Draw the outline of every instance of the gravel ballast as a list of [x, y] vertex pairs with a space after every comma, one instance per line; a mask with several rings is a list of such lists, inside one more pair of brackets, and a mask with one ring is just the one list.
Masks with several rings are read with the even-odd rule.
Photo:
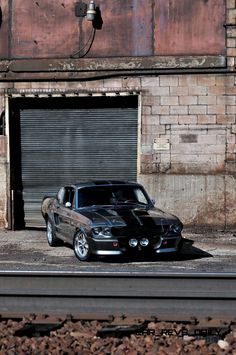
[[104, 329], [110, 326], [110, 323], [95, 321], [66, 321], [60, 328], [53, 330], [49, 330], [47, 335], [45, 335], [46, 330], [42, 326], [39, 332], [24, 334], [30, 321], [25, 319], [20, 321], [6, 320], [0, 322], [0, 355], [47, 354], [55, 355], [62, 354], [102, 355], [109, 354], [120, 355], [124, 354], [135, 355], [149, 354], [150, 355], [158, 354], [162, 355], [169, 354], [229, 354], [236, 355], [236, 324], [227, 325], [227, 327], [218, 327], [210, 330], [206, 328], [191, 330], [191, 326], [185, 324], [181, 324], [166, 322], [150, 322], [146, 325], [145, 330], [132, 333], [127, 335], [118, 333], [110, 336], [99, 337], [98, 333], [102, 334]]

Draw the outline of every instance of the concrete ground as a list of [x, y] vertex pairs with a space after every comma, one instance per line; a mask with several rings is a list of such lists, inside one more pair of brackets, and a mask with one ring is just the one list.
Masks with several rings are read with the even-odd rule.
[[44, 230], [28, 230], [16, 231], [0, 230], [0, 271], [22, 271], [26, 270], [45, 271], [53, 270], [64, 271], [115, 272], [121, 272], [125, 271], [134, 272], [169, 272], [173, 273], [177, 272], [185, 272], [189, 273], [194, 272], [236, 272], [236, 232], [210, 231], [192, 232], [187, 230], [182, 234], [186, 239], [185, 245], [180, 256], [171, 256], [163, 255], [152, 258], [143, 258], [137, 257], [129, 260], [116, 257], [110, 258], [104, 258], [88, 262], [80, 262], [74, 255], [73, 249], [63, 246], [51, 248], [48, 244], [46, 238], [46, 234]]

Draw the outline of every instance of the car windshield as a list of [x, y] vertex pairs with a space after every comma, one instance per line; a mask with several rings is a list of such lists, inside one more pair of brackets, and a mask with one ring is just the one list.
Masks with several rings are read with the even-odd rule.
[[113, 185], [111, 186], [97, 186], [85, 187], [78, 190], [78, 207], [84, 207], [96, 205], [108, 205], [129, 204], [137, 204], [148, 205], [150, 202], [143, 189], [138, 186], [126, 185], [123, 186], [119, 185]]

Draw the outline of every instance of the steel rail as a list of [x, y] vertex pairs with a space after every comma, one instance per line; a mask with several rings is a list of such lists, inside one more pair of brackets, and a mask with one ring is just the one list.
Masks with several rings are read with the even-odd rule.
[[172, 274], [166, 273], [137, 273], [122, 272], [118, 273], [80, 272], [8, 271], [0, 271], [0, 315], [21, 314], [21, 315], [38, 314], [60, 316], [64, 317], [70, 315], [78, 319], [89, 319], [96, 314], [97, 319], [111, 317], [140, 317], [148, 319], [166, 319], [175, 317], [185, 319], [190, 317], [235, 318], [236, 302], [236, 273], [176, 273]]

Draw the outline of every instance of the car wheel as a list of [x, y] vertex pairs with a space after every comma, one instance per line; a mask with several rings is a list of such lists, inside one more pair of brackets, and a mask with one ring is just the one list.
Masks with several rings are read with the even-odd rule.
[[55, 235], [54, 227], [51, 221], [49, 220], [51, 219], [47, 219], [46, 224], [46, 234], [48, 243], [51, 247], [59, 245], [61, 242]]
[[91, 256], [91, 252], [89, 244], [87, 238], [86, 234], [82, 231], [78, 231], [80, 232], [77, 232], [74, 238], [74, 244], [73, 242], [74, 248], [74, 252], [76, 257], [81, 261], [85, 261], [89, 260]]

